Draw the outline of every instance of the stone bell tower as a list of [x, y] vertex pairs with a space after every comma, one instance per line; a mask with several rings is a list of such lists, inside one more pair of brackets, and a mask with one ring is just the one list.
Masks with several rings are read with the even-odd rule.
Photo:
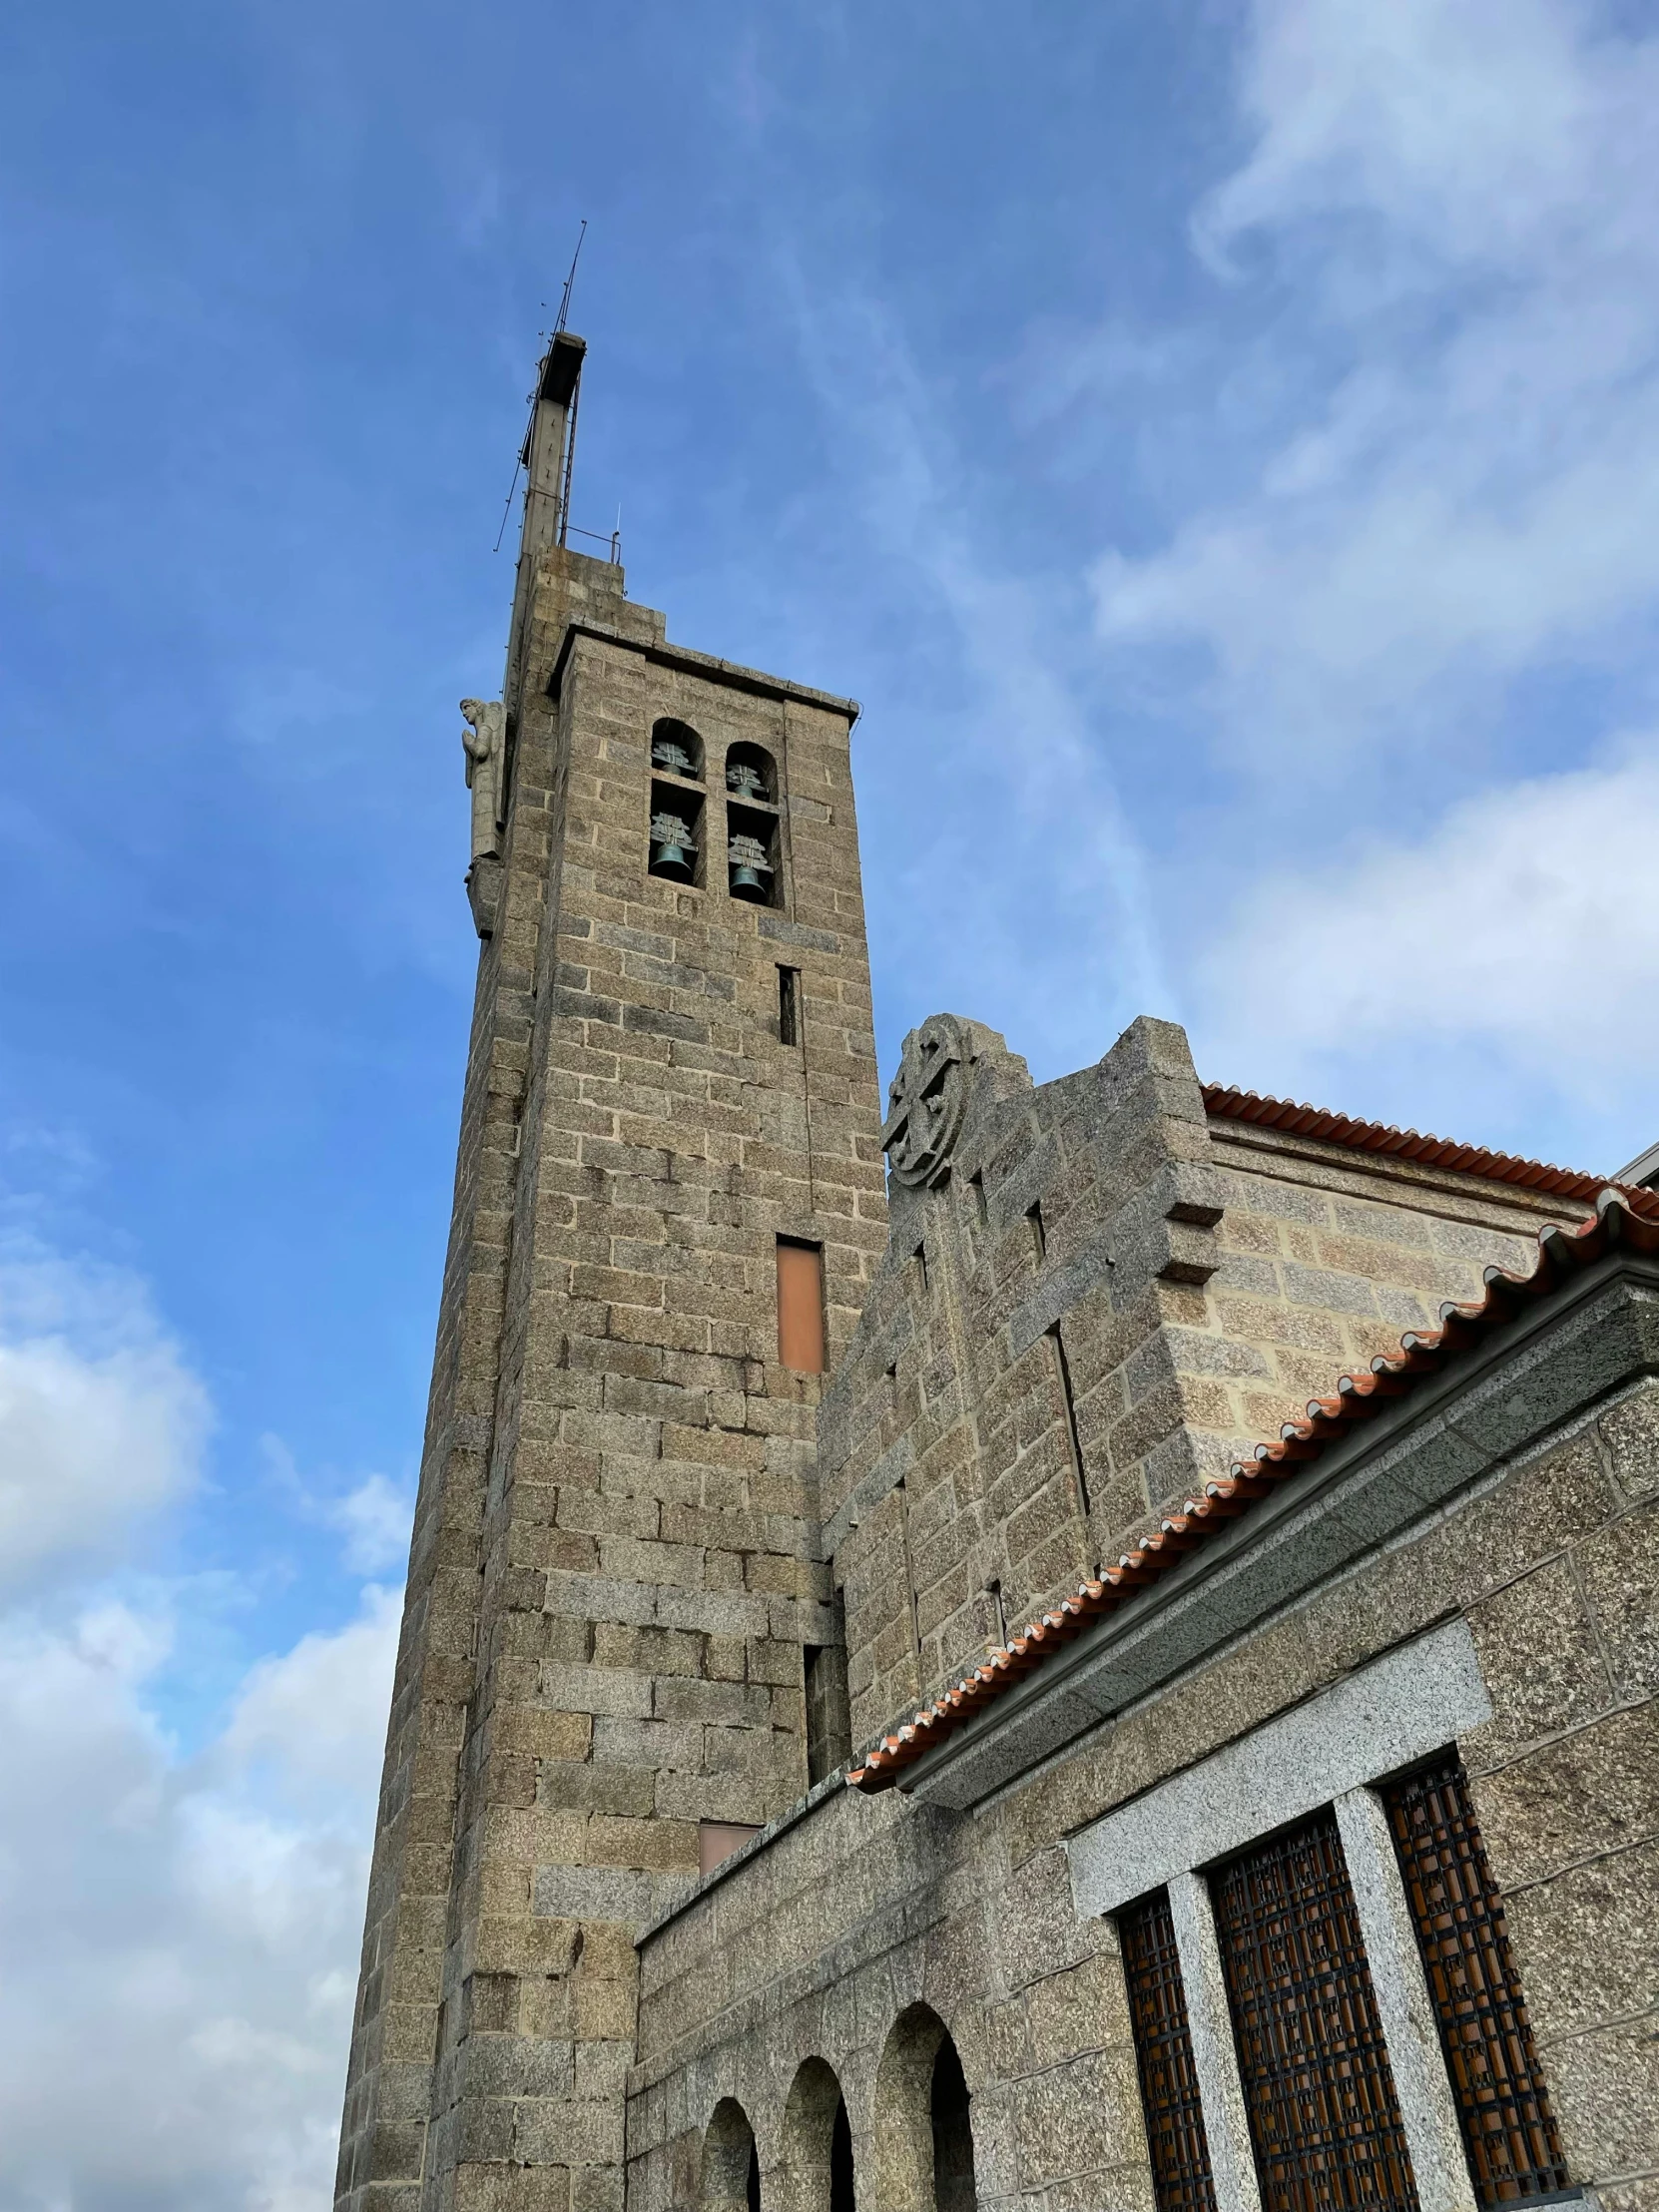
[[854, 705], [667, 642], [663, 616], [628, 602], [620, 565], [569, 550], [569, 486], [583, 342], [560, 332], [541, 363], [527, 449], [529, 477], [503, 699], [465, 702], [473, 854], [467, 889], [481, 942], [449, 1246], [373, 1863], [336, 2191], [352, 2212], [620, 2212], [625, 2074], [633, 2056], [636, 1932], [744, 1835], [789, 1806], [846, 1752], [841, 1634], [812, 1503], [813, 1436], [823, 1375], [850, 1334], [885, 1233], [878, 1100], [848, 743]]

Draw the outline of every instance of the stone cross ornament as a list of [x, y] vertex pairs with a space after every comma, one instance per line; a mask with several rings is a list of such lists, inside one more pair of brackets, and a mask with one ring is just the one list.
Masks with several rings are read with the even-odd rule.
[[888, 1091], [888, 1115], [880, 1136], [894, 1181], [915, 1189], [938, 1183], [948, 1171], [951, 1150], [959, 1133], [966, 1105], [969, 1043], [959, 1020], [949, 1015], [933, 1015], [904, 1038], [899, 1068]]
[[460, 700], [460, 710], [468, 727], [462, 739], [466, 760], [466, 782], [472, 793], [471, 858], [498, 854], [505, 744], [505, 710], [503, 702], [482, 702], [471, 698]]

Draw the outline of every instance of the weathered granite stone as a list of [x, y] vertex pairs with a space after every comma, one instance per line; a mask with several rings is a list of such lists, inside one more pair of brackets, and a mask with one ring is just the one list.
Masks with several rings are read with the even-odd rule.
[[1616, 1477], [1623, 1489], [1633, 1497], [1643, 1497], [1659, 1486], [1659, 1383], [1647, 1379], [1605, 1412], [1598, 1426]]
[[1652, 1833], [1659, 1816], [1653, 1779], [1659, 1772], [1659, 1706], [1650, 1701], [1640, 1706], [1618, 1708], [1475, 1780], [1474, 1799], [1501, 1887], [1507, 1894], [1546, 1878], [1585, 1856], [1623, 1852]]

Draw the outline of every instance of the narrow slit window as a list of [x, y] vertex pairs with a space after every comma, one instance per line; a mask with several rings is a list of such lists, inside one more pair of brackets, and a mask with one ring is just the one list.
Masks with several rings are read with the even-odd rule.
[[801, 974], [799, 969], [780, 964], [778, 969], [779, 983], [779, 1033], [781, 1042], [787, 1046], [798, 1046], [801, 1041]]
[[974, 1210], [974, 1218], [976, 1226], [982, 1229], [988, 1225], [988, 1210], [982, 1174], [975, 1171], [968, 1179]]
[[809, 1785], [814, 1786], [847, 1762], [852, 1751], [844, 1628], [844, 1603], [841, 1590], [834, 1590], [831, 1602], [831, 1643], [805, 1646], [804, 1667]]
[[901, 1475], [895, 1485], [900, 1507], [900, 1526], [907, 1606], [907, 1618], [912, 1654], [919, 1657], [920, 1646], [919, 1609], [910, 1539], [908, 1489], [905, 1477]]
[[924, 1294], [929, 1288], [928, 1267], [924, 1243], [918, 1243], [913, 1254], [920, 1286]]
[[782, 1366], [800, 1373], [821, 1374], [827, 1370], [823, 1249], [815, 1243], [779, 1238], [777, 1248], [777, 1291], [779, 1359]]
[[1007, 1642], [1006, 1616], [1002, 1586], [1000, 1579], [994, 1578], [985, 1586], [997, 1644], [1004, 1647]]
[[1091, 1510], [1089, 1487], [1081, 1448], [1072, 1382], [1058, 1322], [1045, 1332], [1063, 1410], [1068, 1450], [1072, 1466], [1079, 1506], [1085, 1518]]
[[1044, 1259], [1046, 1251], [1046, 1236], [1041, 1205], [1038, 1201], [1028, 1209], [1026, 1218], [1030, 1227], [1035, 1255], [1039, 1264]]
[[1438, 2025], [1478, 2202], [1490, 2206], [1561, 2192], [1570, 2184], [1507, 1935], [1502, 1903], [1488, 1865], [1460, 1762], [1453, 1751], [1386, 1790], [1384, 1800]]
[[1157, 2212], [1216, 2212], [1213, 2177], [1168, 1891], [1160, 1891], [1117, 1917]]

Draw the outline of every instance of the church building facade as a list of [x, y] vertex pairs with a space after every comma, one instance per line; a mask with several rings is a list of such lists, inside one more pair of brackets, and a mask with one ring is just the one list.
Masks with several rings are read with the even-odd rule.
[[540, 368], [507, 674], [500, 702], [465, 701], [479, 971], [449, 1250], [375, 1850], [339, 2165], [338, 2212], [1446, 2212], [1584, 2199], [1618, 2212], [1659, 2204], [1659, 1193], [1201, 1083], [1178, 1027], [1138, 1019], [1095, 1066], [1038, 1087], [999, 1035], [946, 1014], [912, 1031], [881, 1114], [848, 752], [853, 704], [668, 643], [663, 618], [626, 600], [620, 566], [569, 550], [566, 505], [581, 341], [559, 334]]

